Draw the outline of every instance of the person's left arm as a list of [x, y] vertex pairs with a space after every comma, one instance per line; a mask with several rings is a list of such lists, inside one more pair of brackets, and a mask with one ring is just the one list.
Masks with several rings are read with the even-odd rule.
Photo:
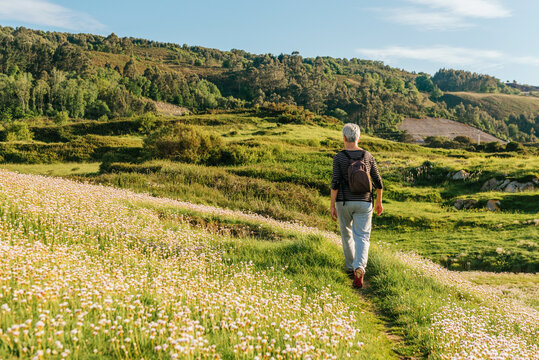
[[370, 173], [373, 184], [376, 189], [376, 198], [374, 210], [377, 215], [381, 215], [383, 211], [382, 199], [383, 189], [383, 185], [382, 178], [379, 172], [377, 164], [374, 158], [372, 156]]
[[333, 169], [331, 187], [331, 194], [330, 211], [332, 219], [335, 221], [337, 220], [336, 201], [337, 196], [340, 183], [340, 170], [336, 155], [333, 159]]

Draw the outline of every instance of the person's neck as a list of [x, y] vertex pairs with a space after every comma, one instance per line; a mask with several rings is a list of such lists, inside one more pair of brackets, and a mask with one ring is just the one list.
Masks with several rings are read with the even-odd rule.
[[345, 150], [362, 150], [358, 147], [357, 143], [345, 143]]

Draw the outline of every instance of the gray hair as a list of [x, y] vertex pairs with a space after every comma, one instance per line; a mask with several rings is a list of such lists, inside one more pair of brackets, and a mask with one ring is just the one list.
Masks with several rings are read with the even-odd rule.
[[346, 123], [342, 131], [343, 135], [347, 142], [356, 142], [359, 140], [360, 134], [360, 129], [358, 125], [353, 123]]

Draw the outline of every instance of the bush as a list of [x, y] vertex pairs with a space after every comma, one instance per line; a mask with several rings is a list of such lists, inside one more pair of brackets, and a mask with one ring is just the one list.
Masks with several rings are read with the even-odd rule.
[[413, 167], [408, 169], [405, 174], [404, 180], [407, 182], [412, 183], [416, 185], [425, 185], [440, 184], [444, 182], [447, 178], [447, 176], [450, 172], [450, 170], [444, 167], [440, 167], [429, 161], [425, 161], [423, 164], [418, 167]]
[[118, 139], [93, 135], [87, 135], [66, 143], [0, 143], [0, 154], [6, 162], [13, 163], [47, 163], [71, 161], [75, 162], [90, 161], [106, 161], [113, 162], [124, 161], [135, 162], [140, 160], [143, 154], [141, 147], [134, 146], [133, 141], [128, 139]]
[[27, 123], [19, 121], [14, 121], [7, 126], [4, 132], [5, 139], [4, 140], [9, 142], [14, 141], [32, 141], [34, 134], [30, 131]]
[[298, 106], [282, 103], [265, 102], [263, 105], [258, 107], [257, 112], [265, 114], [268, 116], [277, 117], [277, 124], [287, 124], [291, 123], [296, 124], [307, 124], [330, 125], [340, 124], [342, 122], [334, 117], [325, 115], [321, 116], [317, 115], [301, 106]]
[[[136, 148], [120, 147], [122, 148], [117, 148], [113, 150], [109, 150], [105, 152], [100, 156], [100, 160], [104, 163], [135, 163], [142, 160], [141, 148]], [[100, 153], [100, 151], [97, 151], [93, 153]], [[111, 149], [108, 147], [104, 149]]]
[[484, 147], [485, 151], [490, 152], [500, 152], [504, 150], [504, 146], [498, 142], [494, 142], [496, 141], [492, 142], [486, 143]]
[[108, 162], [103, 162], [100, 166], [100, 173], [123, 173], [121, 172], [130, 173], [141, 173], [145, 174], [158, 172], [162, 170], [162, 166], [160, 165], [133, 164], [128, 162], [116, 162], [112, 163]]
[[472, 139], [466, 136], [457, 136], [452, 140], [455, 142], [462, 143], [460, 144], [466, 145], [470, 145], [474, 143]]
[[136, 120], [139, 125], [139, 131], [144, 134], [149, 134], [156, 129], [162, 126], [164, 124], [163, 123], [162, 119], [158, 119], [153, 113], [145, 113], [145, 114], [138, 116]]
[[247, 147], [235, 144], [226, 147], [214, 148], [210, 156], [207, 161], [207, 165], [213, 165], [217, 166], [222, 165], [241, 165], [253, 161], [257, 154], [253, 153], [253, 150]]
[[206, 132], [199, 128], [193, 126], [181, 124], [174, 125], [161, 128], [147, 136], [144, 142], [144, 148], [150, 156], [157, 158], [168, 159], [191, 163], [204, 163], [214, 154], [212, 149], [219, 148], [222, 146], [222, 141], [219, 136]]
[[62, 146], [58, 144], [49, 145], [51, 144], [42, 144], [30, 143], [18, 144], [0, 143], [0, 155], [6, 163], [25, 163], [29, 164], [48, 163], [59, 161], [59, 148]]
[[345, 111], [339, 108], [337, 108], [330, 112], [330, 115], [342, 121], [347, 119], [348, 113]]
[[453, 147], [453, 143], [449, 138], [441, 136], [429, 136], [425, 138], [425, 143], [428, 147], [439, 148], [444, 148], [448, 149]]
[[61, 111], [57, 112], [54, 118], [54, 122], [59, 125], [65, 124], [67, 123], [69, 119], [69, 115], [67, 111]]
[[108, 119], [111, 113], [110, 109], [107, 104], [107, 103], [101, 100], [96, 100], [95, 102], [90, 105], [87, 109], [86, 113], [87, 117], [94, 119], [99, 119], [100, 121], [102, 117], [106, 117]]
[[515, 142], [510, 142], [506, 144], [506, 151], [522, 152], [526, 149], [524, 147], [521, 143]]

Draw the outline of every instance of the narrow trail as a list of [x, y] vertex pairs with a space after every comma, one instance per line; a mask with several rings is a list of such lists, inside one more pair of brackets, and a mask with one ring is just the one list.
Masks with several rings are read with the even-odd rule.
[[360, 297], [362, 301], [370, 305], [369, 311], [377, 317], [380, 321], [383, 327], [382, 332], [393, 345], [393, 350], [397, 358], [403, 360], [414, 360], [417, 358], [412, 356], [402, 355], [400, 350], [407, 346], [404, 337], [401, 335], [396, 333], [398, 329], [393, 322], [378, 309], [368, 294], [370, 286], [369, 280], [365, 280], [363, 289], [358, 289], [357, 292], [358, 297]]

